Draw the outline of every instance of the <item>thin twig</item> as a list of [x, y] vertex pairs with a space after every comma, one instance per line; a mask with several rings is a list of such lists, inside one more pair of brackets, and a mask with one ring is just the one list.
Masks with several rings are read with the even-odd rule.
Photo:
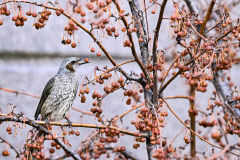
[[[162, 93], [166, 88], [178, 75], [182, 73], [182, 72], [180, 69], [176, 74], [171, 77], [159, 90], [158, 93], [159, 91], [158, 95], [159, 97], [157, 98], [160, 98]], [[186, 66], [192, 63], [193, 62], [202, 55], [202, 52], [200, 53], [194, 58], [193, 58], [184, 64], [184, 66]]]
[[129, 113], [143, 106], [143, 104], [139, 104], [141, 105], [137, 105], [128, 110], [122, 114], [118, 116], [113, 119], [113, 122], [115, 122], [123, 117]]
[[[22, 92], [14, 90], [1, 87], [0, 86], [0, 90], [11, 93], [16, 93], [17, 95], [21, 94], [19, 95], [23, 95], [35, 98], [40, 98], [40, 96], [33, 94], [25, 92]], [[90, 115], [95, 115], [90, 112], [84, 111], [83, 111], [76, 107], [72, 106], [72, 109], [83, 114]]]
[[193, 100], [193, 97], [189, 96], [169, 96], [171, 97], [166, 97], [163, 99], [184, 99]]
[[81, 110], [79, 108], [72, 106], [72, 109], [85, 115], [94, 116], [96, 116], [91, 112], [89, 112]]
[[159, 88], [159, 91], [161, 89], [169, 73], [171, 69], [174, 65], [179, 59], [181, 56], [182, 55], [179, 55], [170, 66], [167, 71], [163, 78], [163, 79]]
[[212, 160], [216, 159], [221, 156], [225, 153], [230, 149], [231, 145], [227, 145], [220, 153], [209, 158], [206, 159], [208, 160]]
[[135, 62], [135, 58], [134, 60], [130, 60], [117, 65], [105, 71], [101, 74], [98, 76], [97, 76], [92, 80], [82, 85], [85, 86], [86, 86], [86, 85], [91, 83], [96, 80], [100, 77], [107, 73], [108, 73], [114, 70], [118, 69], [118, 67], [119, 67], [126, 64], [133, 62]]
[[[203, 138], [194, 131], [184, 123], [172, 109], [168, 103], [162, 98], [159, 99], [162, 99], [164, 103], [165, 103], [168, 108], [179, 121], [180, 122], [192, 133], [198, 137], [200, 139], [213, 147], [223, 150], [224, 149], [220, 147], [215, 145]], [[240, 156], [239, 154], [235, 153], [229, 151], [229, 153], [234, 154], [232, 155]]]
[[[67, 18], [73, 22], [79, 27], [87, 33], [99, 47], [104, 53], [106, 56], [114, 66], [117, 66], [117, 64], [112, 57], [107, 51], [100, 41], [95, 37], [95, 35], [83, 26], [75, 19], [71, 16], [65, 12], [62, 12], [62, 16], [63, 15]], [[39, 4], [36, 2], [27, 1], [23, 0], [17, 0], [19, 1], [14, 0], [10, 0], [2, 3], [0, 3], [0, 6], [9, 3], [24, 3], [31, 4], [33, 5], [42, 7], [53, 10], [59, 10], [59, 8], [51, 7], [43, 4]], [[137, 81], [138, 83], [138, 79], [133, 78], [129, 77], [127, 73], [125, 71], [120, 68], [119, 67], [119, 71], [128, 79], [130, 80]]]
[[7, 92], [14, 93], [17, 95], [20, 95], [18, 94], [23, 95], [29, 96], [35, 98], [40, 98], [40, 96], [28, 93], [24, 92], [22, 92], [14, 90], [1, 87], [0, 86], [0, 90]]
[[[127, 34], [130, 41], [132, 45], [131, 47], [132, 53], [133, 56], [141, 69], [144, 74], [146, 78], [150, 80], [149, 76], [146, 70], [146, 69], [138, 56], [136, 52], [135, 46], [132, 35], [133, 34], [129, 33], [129, 26], [127, 21], [125, 17], [123, 16], [121, 16], [121, 19], [127, 30]], [[119, 4], [116, 0], [113, 0], [114, 3], [119, 13], [120, 13], [121, 9], [120, 5]]]
[[10, 146], [10, 148], [14, 150], [16, 154], [16, 157], [20, 157], [20, 154], [19, 153], [14, 146], [10, 144], [10, 143], [0, 136], [0, 138], [2, 141], [3, 142]]
[[190, 23], [190, 25], [194, 32], [201, 38], [206, 41], [208, 41], [205, 37], [198, 32], [194, 26]]
[[227, 32], [216, 39], [215, 42], [217, 42], [226, 36], [233, 31], [236, 27], [232, 27], [232, 28], [227, 31]]

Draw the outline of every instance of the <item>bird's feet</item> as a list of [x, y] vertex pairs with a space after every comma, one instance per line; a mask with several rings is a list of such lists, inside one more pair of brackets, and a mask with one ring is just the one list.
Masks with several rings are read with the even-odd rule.
[[67, 121], [68, 126], [72, 126], [72, 122], [68, 119], [70, 118], [65, 117], [65, 118]]
[[50, 123], [49, 119], [45, 119], [45, 123], [47, 127], [48, 125], [49, 127]]

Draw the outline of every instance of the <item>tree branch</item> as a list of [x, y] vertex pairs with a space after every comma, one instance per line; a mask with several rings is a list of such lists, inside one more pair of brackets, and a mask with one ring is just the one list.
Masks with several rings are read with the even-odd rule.
[[[184, 123], [183, 120], [181, 120], [178, 116], [172, 109], [168, 103], [162, 98], [160, 99], [165, 103], [168, 108], [179, 121], [180, 122], [193, 134], [195, 135], [200, 139], [213, 147], [223, 150], [225, 148], [222, 148], [213, 144], [205, 139], [199, 135]], [[232, 152], [230, 151], [228, 152], [239, 157], [240, 155]]]
[[211, 14], [216, 0], [212, 0], [210, 4], [206, 15], [203, 21], [203, 24], [201, 25], [200, 32], [198, 32], [202, 35], [203, 35], [206, 25], [206, 24], [208, 21]]
[[105, 71], [101, 74], [98, 76], [97, 76], [92, 80], [82, 85], [85, 86], [86, 86], [86, 85], [91, 83], [96, 80], [100, 77], [107, 73], [108, 73], [114, 70], [118, 69], [118, 67], [119, 67], [126, 64], [133, 62], [135, 62], [135, 59], [131, 60], [130, 60], [117, 65]]
[[158, 95], [158, 79], [156, 67], [157, 67], [157, 53], [159, 32], [160, 30], [163, 18], [164, 11], [167, 3], [167, 0], [163, 0], [162, 4], [160, 8], [160, 11], [157, 23], [155, 30], [155, 32], [153, 42], [152, 54], [153, 58], [153, 80], [154, 78], [153, 83], [153, 104], [156, 104], [159, 96]]
[[[129, 33], [129, 26], [125, 17], [123, 16], [120, 17], [125, 26], [127, 30], [127, 34], [130, 41], [132, 45], [131, 47], [132, 53], [133, 56], [141, 69], [146, 78], [146, 79], [150, 80], [149, 76], [143, 64], [139, 58], [136, 52], [136, 51], [132, 35], [133, 34]], [[119, 4], [116, 0], [113, 0], [114, 3], [119, 13], [121, 12], [121, 8]]]
[[191, 13], [195, 13], [195, 11], [192, 5], [191, 0], [184, 0], [188, 7]]
[[234, 117], [240, 122], [240, 113], [239, 109], [235, 108], [236, 101], [232, 101], [233, 95], [233, 91], [232, 91], [226, 78], [223, 71], [219, 71], [214, 73], [213, 84], [217, 92], [220, 93], [220, 94], [224, 101], [226, 108], [232, 115]]
[[20, 157], [20, 154], [19, 153], [14, 146], [10, 144], [10, 143], [0, 136], [0, 138], [2, 141], [3, 142], [10, 146], [10, 148], [14, 150], [16, 154], [16, 157]]
[[[40, 98], [40, 96], [25, 92], [22, 92], [10, 89], [0, 87], [0, 90], [11, 93], [16, 93], [16, 95], [23, 95], [35, 98]], [[90, 115], [93, 116], [94, 114], [90, 112], [80, 110], [79, 108], [72, 106], [72, 109], [76, 111], [86, 115]]]
[[139, 38], [137, 39], [142, 38], [143, 41], [139, 41], [138, 40], [141, 53], [142, 59], [143, 64], [146, 65], [148, 61], [149, 57], [148, 48], [148, 38], [147, 34], [148, 34], [145, 28], [146, 28], [145, 26], [143, 12], [140, 7], [138, 0], [131, 0], [133, 1], [129, 1], [129, 4], [133, 17], [135, 23], [134, 24], [137, 29], [137, 36]]
[[[42, 128], [42, 125], [46, 125], [46, 122], [42, 121], [34, 121], [26, 118], [22, 118], [22, 119], [16, 116], [4, 114], [0, 113], [0, 122], [9, 121], [11, 122], [12, 121], [23, 123], [33, 126], [35, 128], [41, 128], [38, 130], [43, 131], [40, 129], [44, 129], [46, 128]], [[98, 129], [105, 128], [103, 129], [107, 128], [117, 130], [119, 130], [120, 133], [123, 133], [127, 135], [136, 136], [136, 134], [137, 133], [122, 129], [121, 129], [117, 127], [103, 125], [83, 123], [72, 123], [71, 127], [75, 127], [92, 128], [96, 128]], [[49, 125], [60, 126], [64, 126], [69, 127], [69, 125], [68, 123], [54, 122], [49, 122]], [[142, 135], [138, 137], [142, 137], [146, 138], [147, 136], [142, 134]], [[45, 133], [46, 130], [43, 132]]]
[[[22, 118], [18, 116], [8, 116], [1, 114], [0, 115], [0, 123], [5, 122], [17, 122], [29, 125], [33, 127], [47, 135], [52, 135], [52, 133], [48, 131], [49, 130], [45, 128], [41, 125], [32, 120], [26, 118]], [[77, 154], [73, 152], [69, 149], [67, 147], [63, 142], [59, 141], [60, 140], [56, 138], [52, 139], [59, 145], [60, 145], [63, 150], [67, 153], [70, 154], [71, 157], [76, 160], [80, 160], [77, 156]]]
[[[162, 93], [166, 88], [178, 75], [182, 73], [181, 69], [180, 71], [179, 69], [178, 72], [174, 75], [160, 88], [158, 92], [160, 92], [158, 94], [158, 98], [160, 98]], [[186, 66], [194, 62], [194, 60], [195, 60], [201, 56], [202, 55], [202, 51], [201, 53], [199, 53], [196, 57], [191, 59], [184, 64], [184, 66]], [[171, 66], [169, 69], [170, 71]]]
[[[196, 157], [196, 138], [194, 134], [192, 133], [191, 132], [190, 138], [191, 142], [190, 143], [190, 154], [193, 159]], [[189, 101], [190, 103], [190, 107], [188, 108], [192, 110], [192, 111], [196, 110], [195, 103], [196, 87], [194, 86], [190, 86], [190, 95], [192, 98], [193, 99]], [[196, 129], [195, 131], [196, 127], [196, 115], [191, 112], [191, 113], [189, 111], [190, 122], [190, 126], [191, 128], [195, 133]]]
[[169, 97], [164, 97], [164, 99], [184, 99], [193, 100], [193, 97], [189, 96], [171, 96]]
[[143, 104], [139, 104], [141, 105], [135, 105], [137, 106], [133, 107], [122, 114], [118, 116], [113, 119], [113, 122], [115, 122], [123, 117], [129, 113], [143, 106]]
[[[94, 35], [94, 34], [87, 29], [79, 23], [78, 23], [76, 19], [75, 19], [71, 16], [65, 12], [62, 12], [62, 16], [63, 15], [67, 18], [73, 22], [79, 27], [87, 33], [94, 41], [104, 53], [106, 56], [114, 66], [117, 66], [117, 64], [111, 56], [107, 51], [102, 44]], [[42, 7], [53, 10], [59, 10], [59, 8], [51, 7], [43, 4], [39, 4], [36, 2], [27, 1], [23, 0], [17, 0], [19, 1], [13, 0], [9, 0], [9, 1], [1, 3], [0, 2], [0, 6], [1, 6], [8, 3], [24, 3], [31, 4], [33, 5]], [[138, 83], [138, 79], [133, 78], [129, 77], [127, 73], [123, 70], [121, 69], [123, 68], [119, 68], [120, 72], [128, 79], [130, 80], [137, 81]]]

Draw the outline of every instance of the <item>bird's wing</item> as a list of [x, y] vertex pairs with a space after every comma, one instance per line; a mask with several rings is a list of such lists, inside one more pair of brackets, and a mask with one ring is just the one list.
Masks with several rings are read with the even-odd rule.
[[55, 76], [51, 78], [46, 85], [42, 93], [42, 95], [39, 102], [37, 109], [34, 116], [35, 118], [36, 121], [38, 117], [38, 116], [40, 113], [43, 105], [45, 101], [48, 97], [49, 96], [54, 85], [54, 84], [56, 77], [57, 76]]

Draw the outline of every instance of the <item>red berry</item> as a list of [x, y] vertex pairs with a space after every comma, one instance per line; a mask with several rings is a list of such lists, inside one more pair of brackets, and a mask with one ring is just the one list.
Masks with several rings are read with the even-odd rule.
[[91, 50], [91, 52], [95, 52], [95, 48], [92, 47]]
[[101, 56], [101, 52], [97, 52], [96, 56], [97, 55], [99, 58]]
[[9, 156], [10, 154], [10, 152], [6, 149], [2, 151], [2, 155], [5, 156]]
[[87, 63], [90, 61], [88, 60], [90, 59], [86, 58], [83, 60]]
[[76, 43], [72, 43], [71, 46], [73, 48], [77, 47], [76, 46]]
[[79, 130], [78, 132], [77, 130], [75, 133], [76, 136], [79, 136], [80, 134]]
[[56, 13], [57, 16], [60, 16], [61, 15], [61, 11], [57, 10]]

